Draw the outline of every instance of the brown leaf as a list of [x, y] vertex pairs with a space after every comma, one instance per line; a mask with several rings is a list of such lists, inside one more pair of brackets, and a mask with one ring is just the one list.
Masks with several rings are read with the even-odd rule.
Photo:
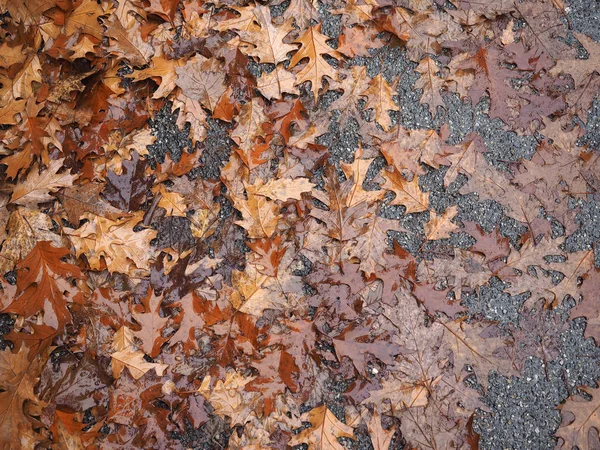
[[67, 306], [67, 301], [72, 301], [79, 291], [69, 282], [67, 278], [82, 278], [82, 274], [77, 266], [62, 261], [70, 252], [63, 248], [55, 248], [47, 241], [37, 242], [33, 250], [17, 266], [20, 275], [17, 280], [19, 295], [4, 311], [21, 315], [26, 318], [44, 310], [44, 323], [58, 330], [62, 330], [64, 325], [71, 322], [71, 315]]
[[395, 193], [396, 197], [390, 202], [393, 205], [402, 205], [406, 207], [406, 213], [413, 213], [422, 212], [428, 210], [429, 204], [429, 195], [422, 192], [418, 185], [418, 178], [415, 176], [412, 181], [408, 182], [396, 169], [392, 171], [384, 171], [382, 174], [386, 181], [382, 187]]
[[23, 348], [14, 354], [9, 350], [0, 351], [0, 444], [5, 448], [11, 448], [17, 445], [23, 448], [32, 448], [36, 441], [31, 425], [32, 418], [25, 411], [25, 402], [39, 403], [34, 391], [34, 387], [37, 383], [41, 364], [41, 358], [37, 356], [30, 360], [27, 350]]
[[420, 102], [427, 104], [432, 115], [436, 114], [438, 106], [444, 106], [444, 102], [441, 93], [442, 88], [444, 84], [444, 80], [436, 74], [439, 74], [439, 69], [435, 61], [431, 57], [427, 56], [421, 60], [415, 71], [421, 74], [421, 76], [415, 84], [415, 88], [423, 90], [423, 95]]
[[393, 99], [393, 90], [392, 88], [385, 79], [382, 74], [379, 74], [369, 82], [369, 88], [364, 91], [361, 95], [367, 97], [367, 101], [365, 107], [367, 109], [373, 109], [375, 114], [375, 119], [379, 125], [381, 125], [384, 131], [389, 131], [393, 125], [388, 111], [398, 111], [397, 107]]
[[316, 100], [321, 85], [321, 81], [324, 75], [334, 80], [338, 80], [338, 71], [331, 66], [322, 55], [328, 55], [335, 58], [340, 58], [341, 54], [326, 44], [327, 37], [320, 33], [321, 29], [320, 25], [311, 27], [296, 41], [302, 46], [293, 56], [290, 63], [290, 68], [295, 67], [303, 59], [308, 58], [308, 63], [296, 74], [296, 85], [309, 81], [311, 82], [311, 89]]
[[343, 450], [344, 447], [336, 440], [341, 437], [354, 438], [352, 428], [339, 421], [325, 404], [311, 410], [306, 416], [306, 420], [310, 422], [312, 427], [304, 430], [290, 440], [289, 445], [297, 445], [303, 443], [307, 443], [309, 449], [320, 449]]
[[430, 220], [426, 223], [424, 228], [426, 239], [431, 240], [443, 239], [450, 238], [450, 234], [460, 228], [455, 224], [451, 222], [458, 213], [458, 207], [455, 205], [446, 209], [443, 215], [439, 215], [433, 211], [430, 212]]
[[87, 213], [83, 216], [89, 220], [83, 226], [76, 230], [66, 231], [74, 245], [78, 257], [85, 254], [89, 264], [95, 270], [102, 270], [101, 258], [103, 258], [107, 268], [111, 272], [119, 272], [133, 275], [147, 272], [149, 264], [153, 257], [153, 253], [150, 249], [150, 241], [156, 237], [156, 231], [152, 230], [133, 231], [135, 226], [142, 220], [142, 212], [127, 218], [114, 221]]
[[105, 186], [101, 183], [92, 183], [94, 182], [67, 188], [57, 194], [58, 198], [65, 208], [69, 222], [74, 225], [78, 225], [80, 220], [84, 213], [90, 213], [108, 219], [114, 220], [123, 213], [101, 199], [100, 194], [103, 190]]
[[141, 327], [141, 330], [132, 333], [141, 340], [144, 352], [152, 358], [157, 357], [160, 353], [162, 345], [167, 342], [168, 338], [163, 337], [163, 330], [168, 321], [168, 317], [161, 317], [161, 305], [163, 297], [155, 294], [153, 290], [149, 289], [145, 296], [141, 298], [141, 305], [133, 305], [132, 316]]
[[396, 431], [395, 426], [393, 426], [386, 430], [381, 426], [381, 418], [376, 408], [367, 424], [372, 444], [373, 446], [373, 450], [389, 450], [392, 439]]
[[63, 160], [53, 160], [47, 168], [40, 173], [36, 164], [33, 166], [25, 181], [16, 186], [11, 197], [11, 202], [22, 205], [30, 205], [49, 201], [55, 199], [49, 194], [63, 187], [67, 187], [72, 186], [73, 182], [79, 175], [71, 175], [68, 170], [58, 174], [57, 172], [63, 167]]
[[[560, 408], [563, 419], [563, 423], [557, 430], [556, 435], [564, 440], [567, 447], [587, 448], [592, 449], [594, 444], [590, 444], [592, 439], [591, 434], [594, 428], [597, 437], [600, 430], [600, 389], [580, 388], [593, 398], [590, 400], [577, 400], [572, 396]], [[564, 424], [565, 412], [572, 414], [574, 418], [570, 423]]]
[[33, 249], [38, 241], [48, 241], [57, 247], [61, 247], [65, 245], [64, 238], [51, 231], [52, 225], [52, 220], [48, 215], [44, 214], [39, 211], [20, 207], [10, 214], [7, 225], [8, 235], [4, 241], [0, 253], [0, 273], [4, 274], [14, 268], [18, 262], [22, 261]]

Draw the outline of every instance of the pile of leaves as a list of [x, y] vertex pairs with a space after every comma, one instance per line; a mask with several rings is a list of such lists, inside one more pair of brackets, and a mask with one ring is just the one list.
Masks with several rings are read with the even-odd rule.
[[[567, 322], [547, 320], [555, 312], [588, 319], [584, 336], [599, 338], [600, 236], [588, 240], [585, 213], [599, 203], [600, 169], [598, 142], [586, 130], [600, 85], [600, 44], [571, 30], [561, 0], [514, 1], [336, 0], [247, 1], [159, 0], [0, 0], [0, 271], [1, 275], [0, 442], [3, 448], [189, 448], [280, 449], [301, 444], [324, 449], [353, 448], [370, 440], [373, 449], [479, 448], [478, 424], [492, 406], [483, 402], [490, 373], [519, 377], [531, 357], [547, 363], [557, 355]], [[556, 441], [565, 448], [594, 448], [598, 435], [600, 393], [594, 383], [565, 370], [561, 427], [557, 422]], [[509, 148], [502, 160], [484, 129], [462, 130], [449, 104], [464, 104], [494, 127], [535, 142], [531, 153]], [[501, 204], [499, 211], [519, 232], [511, 236], [497, 227], [485, 229], [461, 215], [465, 206], [455, 199]], [[513, 301], [515, 315], [477, 300], [494, 288]], [[437, 192], [425, 180], [439, 174]]]

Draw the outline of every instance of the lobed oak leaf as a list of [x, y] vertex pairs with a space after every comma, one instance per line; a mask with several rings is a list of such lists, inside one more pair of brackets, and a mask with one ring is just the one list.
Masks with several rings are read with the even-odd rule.
[[406, 213], [413, 213], [422, 212], [428, 210], [429, 204], [429, 195], [421, 191], [418, 184], [418, 178], [415, 176], [412, 181], [408, 182], [396, 169], [392, 171], [384, 171], [382, 174], [385, 180], [385, 182], [382, 187], [395, 193], [396, 197], [389, 203], [393, 205], [403, 205], [406, 209]]
[[26, 412], [26, 402], [31, 402], [37, 405], [41, 404], [36, 395], [34, 389], [38, 381], [42, 363], [40, 355], [29, 358], [29, 350], [22, 348], [15, 353], [5, 350], [0, 352], [0, 445], [4, 448], [12, 448], [16, 446], [23, 448], [31, 448], [35, 446], [36, 442], [41, 440], [41, 436], [35, 436], [32, 427], [33, 419]]
[[459, 146], [460, 150], [447, 157], [447, 159], [452, 165], [447, 171], [444, 178], [444, 186], [446, 187], [456, 180], [457, 177], [460, 172], [468, 174], [472, 174], [476, 171], [477, 151], [481, 148], [482, 143], [476, 139]]
[[297, 49], [295, 45], [288, 44], [284, 42], [284, 38], [293, 30], [291, 17], [287, 19], [277, 27], [273, 25], [269, 6], [265, 6], [257, 4], [252, 8], [253, 22], [259, 26], [247, 26], [241, 29], [239, 34], [242, 41], [252, 44], [252, 47], [242, 49], [246, 55], [256, 57], [261, 63], [268, 64], [277, 64], [287, 59], [287, 54]]
[[353, 429], [337, 419], [335, 415], [328, 409], [326, 405], [322, 405], [306, 413], [306, 421], [311, 422], [311, 428], [305, 429], [291, 438], [289, 445], [295, 446], [304, 443], [308, 444], [309, 450], [314, 449], [320, 449], [343, 450], [344, 448], [337, 439], [343, 437], [353, 439]]
[[49, 201], [55, 199], [49, 194], [63, 187], [69, 187], [73, 185], [73, 181], [80, 175], [71, 175], [68, 170], [61, 173], [58, 173], [63, 166], [64, 159], [51, 161], [47, 168], [40, 173], [37, 164], [33, 166], [25, 181], [17, 185], [13, 191], [10, 202], [22, 205], [30, 205]]
[[187, 217], [186, 209], [186, 198], [181, 194], [167, 190], [164, 184], [160, 184], [155, 190], [155, 196], [159, 196], [157, 206], [166, 210], [166, 216]]
[[338, 110], [340, 113], [340, 122], [344, 123], [350, 118], [352, 118], [361, 124], [362, 118], [362, 114], [358, 107], [358, 103], [362, 96], [362, 93], [368, 89], [369, 79], [366, 66], [352, 66], [349, 70], [349, 75], [339, 82], [331, 82], [331, 88], [336, 90], [343, 89], [343, 94], [329, 105], [329, 110]]
[[184, 95], [195, 101], [197, 101], [209, 111], [214, 112], [222, 97], [226, 90], [225, 79], [225, 74], [222, 69], [215, 60], [209, 60], [200, 55], [196, 55], [188, 60], [184, 66], [176, 68], [177, 78], [176, 83], [181, 89]]
[[286, 388], [292, 392], [296, 392], [298, 388], [295, 378], [298, 376], [299, 368], [295, 365], [293, 357], [289, 353], [284, 350], [276, 350], [271, 352], [267, 352], [262, 359], [253, 362], [252, 366], [258, 370], [259, 376], [246, 385], [246, 389], [251, 392], [257, 392], [261, 393], [264, 403], [263, 414], [270, 415], [275, 409], [276, 399], [278, 395], [285, 392]]
[[[118, 59], [123, 59], [136, 66], [145, 66], [150, 62], [155, 51], [151, 44], [143, 39], [140, 24], [131, 16], [121, 22], [115, 14], [104, 20], [104, 24], [107, 26], [106, 35], [110, 40], [111, 45], [106, 47], [107, 51]], [[76, 48], [72, 58], [81, 57], [85, 58], [87, 53], [95, 53], [94, 49], [94, 45], [85, 35]], [[121, 4], [127, 4], [127, 1], [123, 0], [119, 4], [119, 9]], [[135, 14], [140, 14], [138, 9]]]
[[98, 18], [106, 14], [102, 6], [92, 0], [83, 0], [78, 6], [71, 11], [66, 18], [64, 27], [65, 33], [69, 37], [74, 35], [76, 33], [81, 33], [90, 35], [100, 40], [102, 39], [104, 31], [103, 26], [99, 23]]
[[256, 79], [257, 88], [263, 96], [270, 100], [276, 99], [281, 100], [284, 94], [300, 94], [296, 86], [296, 76], [291, 72], [284, 68], [282, 64], [279, 64], [270, 72], [263, 71], [260, 77]]
[[361, 404], [366, 404], [383, 405], [389, 400], [391, 411], [395, 411], [403, 409], [427, 406], [429, 402], [427, 386], [403, 382], [392, 377], [381, 380], [381, 389], [373, 390], [369, 391], [369, 397], [364, 400]]
[[430, 211], [430, 220], [425, 225], [424, 229], [427, 240], [445, 239], [450, 238], [450, 234], [458, 229], [458, 225], [454, 224], [452, 221], [458, 213], [458, 207], [455, 205], [446, 209], [443, 215], [439, 215], [434, 211]]
[[389, 247], [389, 242], [388, 231], [392, 230], [399, 231], [401, 230], [396, 221], [385, 219], [376, 214], [370, 215], [370, 214], [354, 222], [363, 233], [359, 238], [357, 244], [351, 247], [349, 253], [351, 257], [357, 257], [360, 261], [360, 268], [365, 274], [368, 277], [375, 273], [378, 273], [387, 266], [387, 261], [384, 254]]
[[259, 182], [258, 184], [245, 186], [247, 199], [233, 197], [234, 207], [242, 212], [242, 220], [237, 220], [235, 223], [243, 228], [247, 231], [250, 238], [271, 237], [277, 228], [278, 218], [278, 208], [274, 202], [259, 194], [260, 189], [263, 185]]
[[77, 266], [61, 261], [65, 257], [71, 253], [66, 249], [53, 247], [49, 241], [38, 242], [26, 258], [18, 263], [17, 268], [20, 275], [17, 280], [18, 297], [3, 311], [21, 315], [27, 318], [44, 310], [43, 322], [57, 330], [62, 330], [64, 326], [72, 320], [70, 312], [67, 306], [68, 300], [72, 301], [79, 291], [66, 279], [71, 278], [82, 278], [82, 274]]
[[393, 99], [393, 90], [381, 73], [371, 80], [368, 88], [360, 95], [368, 98], [364, 109], [373, 109], [375, 114], [375, 120], [386, 132], [390, 130], [393, 125], [388, 111], [398, 111], [398, 108]]
[[206, 324], [202, 315], [198, 314], [201, 312], [200, 300], [194, 292], [187, 294], [178, 302], [181, 309], [181, 311], [177, 317], [179, 323], [179, 327], [175, 333], [169, 339], [171, 345], [178, 342], [183, 343], [183, 348], [187, 351], [198, 348], [197, 342], [193, 334], [196, 328], [203, 328]]
[[338, 80], [338, 71], [331, 66], [323, 56], [328, 55], [335, 58], [341, 57], [340, 53], [329, 46], [326, 42], [328, 38], [324, 35], [320, 33], [321, 25], [316, 26], [311, 26], [296, 42], [302, 45], [293, 56], [290, 62], [290, 68], [295, 67], [303, 59], [308, 58], [308, 62], [297, 74], [296, 85], [309, 81], [311, 82], [311, 90], [316, 101], [318, 92], [321, 86], [322, 78], [326, 76], [334, 80]]
[[272, 239], [262, 239], [246, 243], [253, 252], [251, 258], [253, 258], [252, 262], [256, 267], [259, 272], [271, 277], [277, 277], [280, 262], [287, 250], [287, 248], [281, 245], [282, 241], [280, 236], [276, 236]]
[[235, 271], [232, 275], [232, 282], [238, 291], [231, 299], [235, 308], [244, 313], [259, 317], [263, 314], [265, 309], [286, 310], [291, 306], [290, 303], [301, 290], [302, 283], [300, 278], [289, 274], [285, 262], [282, 268], [277, 270], [277, 276], [272, 277], [260, 272], [263, 266], [258, 261], [258, 265], [248, 264], [244, 272]]
[[108, 172], [106, 176], [107, 182], [104, 189], [103, 194], [109, 203], [115, 207], [127, 212], [135, 211], [139, 210], [141, 204], [147, 200], [149, 191], [154, 182], [154, 176], [145, 176], [145, 170], [147, 165], [147, 161], [140, 158], [137, 152], [133, 152], [132, 160], [122, 160], [123, 171], [119, 174], [112, 170]]
[[70, 231], [65, 230], [76, 250], [77, 257], [85, 254], [92, 270], [102, 270], [101, 258], [103, 258], [110, 273], [119, 272], [135, 276], [135, 274], [147, 273], [150, 262], [153, 258], [153, 253], [150, 249], [150, 241], [156, 237], [157, 231], [151, 230], [133, 231], [137, 224], [141, 222], [143, 213], [140, 212], [130, 217], [114, 221], [88, 213], [83, 216], [89, 220], [83, 226], [76, 230]]
[[363, 203], [371, 204], [383, 198], [385, 194], [382, 190], [371, 190], [367, 191], [363, 189], [363, 186], [373, 159], [365, 159], [359, 158], [361, 151], [359, 148], [354, 160], [351, 164], [341, 163], [341, 167], [349, 181], [349, 189], [345, 196], [345, 205], [351, 208]]
[[351, 27], [344, 27], [343, 32], [338, 39], [339, 44], [337, 50], [344, 55], [351, 57], [359, 56], [368, 57], [370, 54], [369, 50], [380, 48], [385, 45], [384, 41], [377, 37], [377, 32], [366, 27], [358, 25]]
[[465, 221], [464, 224], [464, 231], [477, 240], [469, 249], [469, 250], [481, 253], [485, 255], [486, 261], [490, 262], [502, 257], [507, 257], [510, 251], [509, 239], [500, 235], [498, 230], [494, 229], [491, 233], [485, 233], [483, 229], [477, 224], [475, 222]]
[[574, 33], [575, 36], [584, 47], [589, 54], [588, 59], [581, 59], [574, 57], [566, 59], [561, 58], [556, 60], [556, 64], [549, 72], [552, 76], [557, 76], [561, 74], [569, 75], [573, 78], [575, 85], [573, 91], [568, 93], [566, 99], [570, 106], [576, 108], [578, 114], [583, 120], [587, 120], [587, 115], [593, 100], [594, 95], [586, 95], [586, 92], [593, 92], [599, 86], [600, 74], [600, 70], [597, 62], [600, 57], [600, 45], [585, 35], [580, 33]]
[[371, 338], [368, 331], [363, 328], [351, 326], [345, 330], [337, 337], [333, 339], [333, 344], [340, 363], [344, 356], [349, 358], [353, 363], [355, 367], [363, 377], [368, 378], [369, 374], [367, 360], [367, 354], [372, 355], [386, 365], [392, 365], [395, 361], [395, 356], [403, 353], [403, 347], [385, 340], [385, 335], [381, 340], [379, 337]]
[[[592, 449], [594, 445], [593, 441], [597, 441], [600, 430], [600, 389], [595, 389], [583, 387], [582, 390], [589, 396], [591, 396], [591, 400], [575, 400], [575, 397], [569, 397], [566, 402], [560, 406], [561, 415], [563, 416], [563, 423], [556, 432], [556, 436], [561, 438], [567, 447], [587, 448]], [[575, 418], [568, 424], [564, 422], [565, 413], [571, 413]], [[595, 432], [596, 436], [595, 440], [591, 433]]]
[[11, 270], [33, 250], [37, 242], [44, 241], [48, 241], [57, 247], [63, 247], [65, 244], [64, 238], [49, 230], [53, 229], [51, 217], [37, 210], [20, 207], [10, 213], [7, 225], [8, 235], [4, 241], [0, 253], [0, 273], [3, 274]]
[[256, 195], [262, 195], [273, 200], [283, 201], [284, 202], [290, 199], [301, 201], [302, 199], [302, 194], [310, 192], [316, 185], [312, 183], [306, 178], [297, 178], [293, 179], [285, 178], [278, 178], [276, 179], [272, 179], [263, 185], [256, 191]]
[[444, 85], [444, 80], [438, 75], [439, 69], [435, 61], [431, 57], [427, 56], [421, 60], [415, 71], [422, 75], [415, 84], [415, 88], [424, 90], [420, 101], [427, 104], [432, 115], [435, 115], [438, 106], [444, 106], [444, 103], [441, 91]]
[[169, 320], [168, 317], [161, 317], [161, 304], [164, 296], [154, 294], [154, 290], [148, 289], [146, 295], [141, 298], [141, 305], [134, 305], [132, 309], [132, 316], [141, 327], [140, 331], [133, 331], [134, 335], [139, 338], [142, 343], [142, 350], [152, 358], [157, 357], [160, 353], [162, 345], [169, 340], [163, 336], [163, 330]]
[[231, 135], [232, 140], [236, 143], [239, 150], [240, 156], [249, 154], [256, 145], [259, 138], [263, 138], [266, 134], [262, 124], [268, 123], [268, 119], [264, 111], [264, 103], [257, 98], [253, 98], [252, 100], [243, 105], [240, 111], [236, 125]]
[[231, 18], [220, 20], [214, 25], [214, 28], [219, 31], [238, 30], [248, 30], [252, 25], [255, 20], [254, 10], [255, 6], [240, 6], [231, 8], [239, 14], [239, 16], [235, 16], [235, 15]]
[[144, 80], [150, 78], [160, 78], [159, 88], [153, 94], [152, 98], [157, 99], [167, 97], [176, 87], [176, 81], [178, 77], [177, 70], [183, 67], [183, 63], [177, 59], [167, 59], [162, 56], [156, 56], [152, 58], [151, 66], [145, 69], [135, 71], [127, 77], [137, 81]]
[[56, 195], [65, 209], [69, 222], [74, 225], [78, 225], [80, 220], [84, 213], [90, 213], [102, 217], [113, 220], [123, 213], [116, 208], [102, 200], [100, 194], [106, 186], [102, 183], [97, 183], [91, 182], [83, 185], [73, 186], [62, 190]]
[[55, 6], [55, 0], [32, 0], [34, 1], [22, 2], [3, 1], [0, 5], [9, 12], [14, 20], [28, 26], [35, 24], [37, 25], [45, 12]]
[[227, 372], [225, 381], [218, 380], [211, 386], [212, 376], [206, 376], [197, 391], [204, 396], [214, 409], [214, 413], [223, 418], [230, 417], [232, 426], [239, 425], [244, 425], [254, 413], [255, 406], [260, 397], [260, 394], [248, 391], [246, 386], [256, 378], [254, 377], [244, 377], [235, 372]]
[[443, 141], [435, 130], [404, 130], [400, 125], [398, 129], [398, 134], [394, 140], [381, 143], [381, 151], [387, 162], [401, 172], [406, 169], [415, 174], [421, 175], [425, 173], [419, 163], [423, 163], [435, 168], [439, 168], [438, 160], [444, 146]]
[[381, 426], [381, 418], [376, 408], [375, 408], [373, 413], [367, 424], [370, 437], [373, 448], [373, 450], [389, 450], [392, 439], [396, 432], [396, 427], [392, 426], [386, 430]]
[[454, 370], [457, 376], [459, 376], [465, 365], [469, 365], [478, 375], [478, 379], [485, 386], [488, 372], [493, 370], [506, 376], [514, 375], [518, 375], [518, 371], [510, 362], [499, 359], [494, 353], [495, 350], [506, 346], [505, 340], [501, 337], [483, 337], [484, 327], [479, 323], [465, 326], [464, 322], [459, 320], [442, 323], [445, 330], [444, 339], [448, 342], [452, 349], [454, 360]]
[[127, 367], [133, 378], [137, 380], [144, 376], [149, 371], [154, 369], [158, 376], [162, 376], [168, 367], [167, 364], [148, 362], [146, 361], [144, 352], [130, 348], [128, 348], [115, 352], [111, 354], [111, 358], [119, 363], [120, 369], [115, 370], [114, 365], [113, 366], [113, 378], [120, 378], [122, 368]]

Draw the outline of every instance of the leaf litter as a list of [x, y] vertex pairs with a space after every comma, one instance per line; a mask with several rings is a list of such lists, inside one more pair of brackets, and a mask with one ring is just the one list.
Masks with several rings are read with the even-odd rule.
[[599, 70], [597, 33], [581, 18], [582, 1], [471, 2], [354, 0], [340, 1], [67, 0], [24, 1], [0, 1], [0, 334], [0, 443], [3, 448], [193, 448], [282, 449], [299, 445], [323, 449], [361, 448], [388, 449], [600, 448], [598, 412], [600, 369], [598, 288], [600, 284]]

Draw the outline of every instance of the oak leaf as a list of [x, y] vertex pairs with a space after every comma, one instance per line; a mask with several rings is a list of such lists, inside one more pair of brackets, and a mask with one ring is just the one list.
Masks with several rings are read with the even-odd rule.
[[18, 262], [23, 260], [33, 249], [38, 241], [48, 241], [57, 247], [61, 247], [65, 245], [64, 238], [51, 231], [53, 227], [51, 218], [47, 215], [37, 210], [20, 207], [10, 213], [7, 225], [8, 235], [2, 245], [2, 250], [0, 250], [0, 273], [3, 274], [13, 269]]
[[369, 397], [364, 400], [363, 404], [371, 403], [375, 405], [381, 405], [385, 404], [386, 400], [390, 402], [391, 411], [395, 411], [407, 408], [420, 407], [428, 405], [428, 393], [426, 385], [418, 385], [403, 382], [391, 377], [381, 381], [381, 389], [369, 391]]
[[473, 326], [467, 326], [460, 320], [456, 321], [450, 321], [442, 324], [446, 331], [443, 338], [448, 342], [452, 349], [454, 360], [454, 370], [458, 377], [466, 364], [470, 366], [478, 376], [478, 380], [485, 386], [487, 383], [486, 375], [492, 370], [496, 371], [506, 376], [514, 375], [518, 375], [518, 370], [512, 365], [510, 361], [503, 361], [493, 354], [495, 350], [505, 347], [505, 340], [501, 337], [481, 337], [484, 330], [482, 324], [469, 324]]
[[385, 131], [389, 131], [393, 125], [388, 111], [398, 111], [398, 108], [393, 99], [393, 90], [381, 73], [374, 78], [371, 81], [368, 88], [360, 95], [367, 97], [367, 101], [365, 107], [367, 109], [373, 109], [375, 113], [375, 120]]
[[49, 201], [55, 199], [49, 194], [63, 187], [67, 187], [72, 186], [73, 182], [79, 175], [71, 175], [68, 170], [58, 174], [57, 172], [62, 168], [64, 160], [53, 160], [45, 170], [40, 173], [37, 165], [33, 166], [25, 181], [16, 186], [11, 197], [11, 202], [22, 205], [30, 205]]
[[424, 228], [426, 239], [431, 240], [443, 239], [450, 238], [450, 234], [460, 228], [455, 224], [451, 222], [458, 213], [458, 207], [455, 205], [446, 209], [443, 215], [439, 215], [434, 211], [430, 211], [430, 220], [426, 223]]
[[293, 357], [289, 353], [284, 350], [276, 350], [271, 352], [266, 353], [262, 359], [255, 361], [252, 365], [258, 370], [259, 376], [251, 381], [246, 388], [252, 392], [260, 392], [263, 397], [264, 403], [264, 414], [269, 415], [274, 411], [277, 395], [284, 393], [286, 388], [295, 393], [298, 388], [295, 379], [298, 375], [299, 368], [295, 365]]
[[33, 448], [36, 442], [32, 427], [32, 420], [26, 412], [26, 402], [31, 402], [39, 405], [40, 403], [35, 394], [34, 389], [38, 381], [38, 375], [41, 368], [41, 358], [36, 356], [30, 361], [29, 356], [29, 350], [22, 348], [16, 354], [7, 349], [0, 352], [0, 445], [4, 448], [12, 448], [16, 446], [20, 448]]
[[277, 27], [273, 25], [269, 6], [264, 6], [260, 4], [256, 4], [252, 9], [252, 20], [254, 23], [241, 29], [239, 34], [242, 41], [252, 44], [252, 47], [244, 48], [243, 51], [246, 55], [256, 57], [262, 64], [277, 64], [287, 59], [287, 54], [297, 49], [297, 47], [293, 45], [285, 43], [284, 38], [293, 30], [291, 17], [287, 19]]
[[82, 278], [82, 274], [77, 266], [62, 261], [70, 252], [63, 248], [54, 248], [49, 241], [42, 241], [37, 244], [24, 260], [20, 261], [16, 268], [20, 275], [17, 280], [17, 287], [20, 294], [4, 311], [21, 315], [27, 318], [43, 310], [44, 314], [44, 323], [58, 330], [62, 330], [65, 325], [71, 322], [71, 315], [67, 306], [68, 300], [72, 301], [79, 291], [67, 279]]
[[83, 216], [89, 220], [79, 229], [71, 231], [64, 230], [73, 243], [78, 257], [84, 254], [93, 270], [102, 270], [101, 258], [103, 258], [109, 271], [135, 275], [141, 273], [147, 273], [149, 264], [153, 257], [153, 253], [150, 249], [150, 241], [156, 237], [157, 231], [151, 230], [133, 231], [136, 226], [143, 218], [141, 212], [130, 217], [114, 221], [88, 213]]
[[130, 373], [135, 380], [139, 379], [150, 370], [154, 369], [158, 376], [162, 376], [168, 367], [166, 364], [149, 362], [146, 361], [144, 352], [130, 348], [128, 348], [115, 352], [111, 354], [111, 358], [119, 363], [121, 369], [116, 371], [113, 366], [113, 374], [114, 378], [119, 378], [123, 367], [127, 367]]
[[301, 47], [293, 56], [290, 62], [290, 68], [295, 67], [303, 58], [308, 58], [308, 62], [297, 74], [296, 85], [309, 81], [311, 82], [311, 89], [316, 100], [321, 85], [322, 79], [325, 75], [333, 80], [338, 80], [338, 71], [327, 62], [323, 55], [328, 55], [335, 58], [341, 57], [340, 53], [329, 46], [326, 42], [328, 38], [324, 35], [320, 33], [321, 25], [310, 27], [296, 42], [300, 43]]
[[342, 437], [353, 439], [353, 429], [337, 419], [335, 415], [328, 409], [326, 405], [322, 405], [306, 413], [306, 421], [311, 422], [311, 428], [307, 428], [296, 435], [290, 440], [289, 445], [295, 446], [304, 443], [308, 444], [309, 450], [314, 449], [320, 449], [343, 450], [344, 448], [337, 440]]
[[198, 390], [208, 401], [214, 409], [215, 414], [222, 418], [230, 417], [232, 426], [245, 424], [254, 413], [255, 406], [260, 397], [260, 394], [248, 391], [246, 386], [256, 378], [254, 377], [244, 377], [235, 372], [227, 372], [225, 381], [217, 380], [213, 386], [211, 386], [212, 376], [206, 376], [202, 381], [201, 385]]
[[391, 441], [396, 432], [396, 427], [393, 426], [386, 430], [381, 426], [381, 418], [376, 408], [367, 424], [373, 450], [389, 450], [391, 443]]
[[123, 160], [122, 165], [122, 173], [117, 173], [111, 170], [106, 175], [107, 182], [104, 189], [103, 194], [109, 203], [115, 207], [127, 212], [133, 211], [137, 211], [142, 203], [147, 200], [150, 189], [154, 181], [154, 176], [145, 176], [145, 170], [147, 165], [147, 161], [140, 158], [138, 152], [133, 152], [132, 160]]
[[418, 178], [416, 175], [410, 183], [403, 177], [399, 171], [394, 170], [392, 171], [384, 171], [382, 174], [385, 179], [385, 182], [382, 187], [395, 193], [396, 197], [389, 203], [393, 205], [403, 205], [406, 209], [406, 213], [413, 213], [422, 212], [428, 210], [429, 204], [429, 195], [421, 191], [418, 184]]
[[421, 175], [425, 173], [420, 164], [423, 163], [435, 168], [439, 168], [439, 164], [438, 160], [443, 150], [444, 144], [438, 133], [434, 130], [405, 130], [399, 126], [397, 136], [394, 140], [382, 142], [381, 151], [389, 164], [395, 167], [398, 171], [402, 172], [406, 169], [415, 174]]
[[290, 199], [297, 200], [302, 200], [302, 194], [310, 192], [316, 185], [312, 183], [306, 178], [297, 178], [293, 179], [285, 178], [279, 178], [270, 180], [256, 191], [256, 195], [263, 195], [273, 200], [284, 201], [284, 202]]
[[144, 80], [150, 78], [160, 78], [159, 88], [153, 94], [152, 98], [156, 99], [168, 96], [176, 87], [176, 81], [178, 77], [177, 72], [183, 65], [181, 61], [176, 59], [167, 59], [161, 56], [156, 56], [152, 59], [151, 66], [145, 69], [136, 71], [127, 77], [137, 81]]
[[163, 297], [155, 294], [154, 290], [149, 289], [145, 296], [141, 297], [141, 305], [133, 305], [132, 316], [141, 327], [140, 331], [133, 331], [134, 335], [139, 338], [142, 343], [142, 350], [152, 358], [157, 357], [161, 350], [161, 346], [169, 340], [163, 336], [163, 330], [169, 320], [167, 317], [161, 317], [161, 305]]
[[254, 98], [243, 105], [240, 111], [236, 125], [231, 135], [231, 137], [236, 144], [239, 150], [240, 156], [249, 154], [258, 142], [256, 141], [266, 135], [262, 125], [268, 123], [268, 119], [264, 111], [264, 104], [259, 98]]
[[56, 195], [65, 209], [69, 222], [74, 225], [78, 225], [83, 214], [87, 212], [112, 220], [116, 219], [122, 212], [101, 199], [100, 194], [104, 188], [104, 184], [91, 182], [83, 185], [74, 186], [64, 189]]
[[443, 98], [441, 94], [441, 90], [444, 84], [444, 80], [438, 75], [439, 69], [435, 61], [429, 56], [427, 56], [421, 60], [415, 71], [421, 74], [421, 76], [415, 84], [415, 88], [424, 90], [421, 100], [421, 104], [426, 102], [432, 115], [435, 115], [438, 106], [443, 106], [444, 104]]
[[277, 206], [274, 202], [269, 200], [265, 196], [258, 194], [263, 185], [260, 182], [253, 185], [245, 185], [247, 199], [237, 197], [233, 197], [234, 207], [242, 212], [242, 219], [235, 222], [247, 231], [250, 238], [271, 237], [275, 231], [278, 221], [278, 210]]
[[183, 94], [193, 100], [198, 102], [209, 111], [214, 112], [222, 97], [226, 90], [225, 79], [225, 74], [216, 62], [207, 59], [200, 55], [196, 55], [188, 60], [184, 66], [176, 68], [176, 72], [178, 76], [176, 83], [182, 90]]
[[565, 404], [561, 405], [560, 409], [564, 419], [566, 411], [575, 417], [571, 422], [567, 424], [563, 423], [557, 430], [556, 435], [564, 440], [567, 447], [590, 448], [594, 445], [590, 445], [592, 429], [595, 429], [596, 437], [600, 431], [600, 389], [595, 389], [583, 387], [582, 390], [592, 398], [588, 401], [584, 400], [575, 401], [571, 396]]

